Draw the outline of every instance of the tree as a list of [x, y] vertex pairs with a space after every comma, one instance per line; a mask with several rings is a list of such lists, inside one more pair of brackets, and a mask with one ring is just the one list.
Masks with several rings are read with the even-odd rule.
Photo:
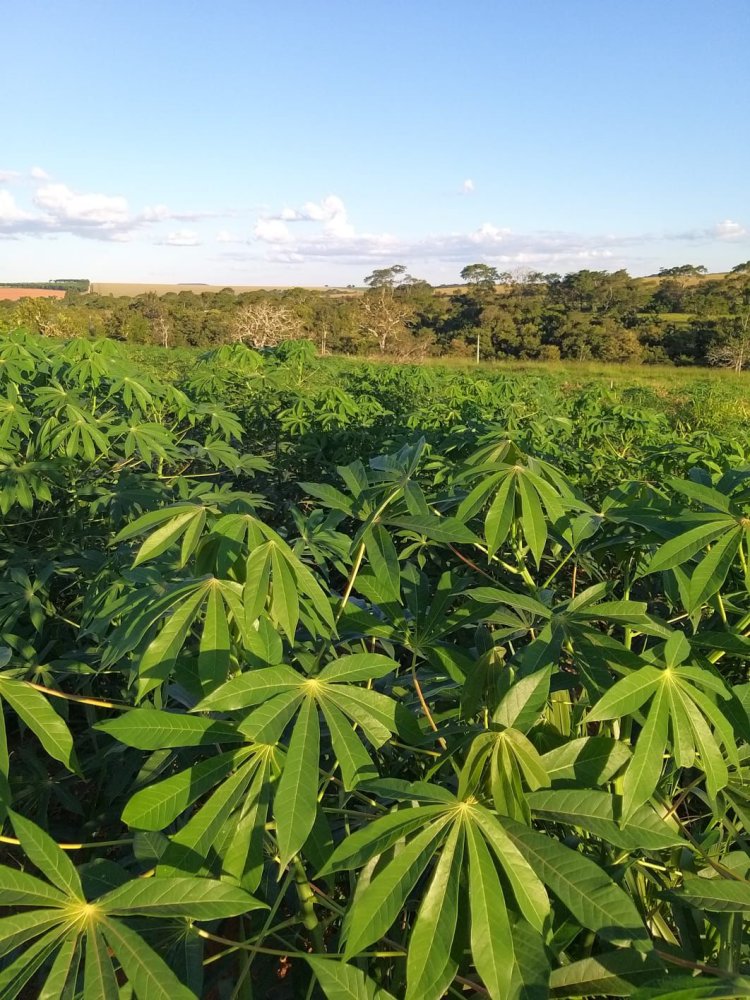
[[750, 260], [739, 264], [732, 268], [730, 273], [733, 274], [745, 273], [750, 272]]
[[710, 365], [732, 368], [736, 373], [740, 373], [750, 362], [750, 310], [743, 315], [732, 317], [721, 322], [718, 327], [716, 339], [709, 346], [707, 352], [707, 359]]
[[708, 273], [706, 267], [702, 265], [685, 264], [668, 268], [659, 268], [658, 277], [694, 277], [704, 275]]
[[234, 316], [231, 329], [232, 339], [239, 342], [248, 343], [256, 350], [274, 346], [283, 340], [293, 339], [301, 333], [301, 323], [298, 317], [285, 307], [268, 300], [262, 300], [243, 305]]
[[500, 283], [501, 278], [496, 268], [490, 266], [484, 263], [476, 263], [465, 266], [459, 274], [463, 281], [478, 288], [494, 289], [496, 284]]
[[397, 264], [386, 268], [376, 269], [369, 275], [364, 278], [364, 284], [373, 289], [385, 288], [389, 289], [393, 289], [404, 283], [408, 283], [414, 280], [406, 271], [405, 265]]
[[362, 296], [360, 303], [360, 328], [375, 339], [381, 353], [385, 353], [406, 330], [406, 323], [413, 314], [413, 306], [406, 298], [394, 295], [393, 286], [382, 284], [373, 288]]

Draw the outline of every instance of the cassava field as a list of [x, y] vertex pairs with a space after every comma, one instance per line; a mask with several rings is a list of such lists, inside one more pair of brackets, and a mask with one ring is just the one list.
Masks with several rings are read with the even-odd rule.
[[56, 341], [15, 333], [0, 338], [0, 645], [2, 852], [0, 875], [0, 998], [136, 1000], [405, 1000], [609, 997], [663, 998], [748, 997], [750, 891], [750, 418], [746, 376], [620, 369], [617, 377], [573, 367], [408, 367], [317, 358], [309, 342], [289, 342], [265, 356], [241, 345], [199, 352], [125, 349], [110, 341]]

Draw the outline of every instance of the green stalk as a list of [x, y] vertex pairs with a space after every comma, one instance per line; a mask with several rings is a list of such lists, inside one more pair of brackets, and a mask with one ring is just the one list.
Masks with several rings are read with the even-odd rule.
[[297, 895], [299, 903], [302, 924], [309, 933], [315, 952], [325, 952], [325, 947], [322, 928], [318, 920], [314, 905], [315, 896], [307, 878], [303, 863], [298, 855], [293, 858], [291, 863]]

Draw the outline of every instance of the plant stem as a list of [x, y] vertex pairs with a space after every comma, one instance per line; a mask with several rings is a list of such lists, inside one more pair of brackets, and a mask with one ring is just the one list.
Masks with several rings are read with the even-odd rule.
[[292, 868], [295, 886], [300, 906], [300, 911], [303, 925], [309, 933], [316, 952], [325, 952], [325, 946], [322, 930], [314, 906], [315, 896], [309, 882], [302, 862], [298, 855], [292, 859]]

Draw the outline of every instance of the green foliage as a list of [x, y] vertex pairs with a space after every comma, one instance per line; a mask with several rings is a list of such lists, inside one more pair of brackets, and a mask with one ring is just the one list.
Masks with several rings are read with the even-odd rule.
[[[660, 406], [644, 391], [561, 387], [551, 379], [320, 362], [304, 344], [267, 356], [238, 345], [209, 352], [171, 380], [107, 340], [58, 343], [18, 332], [0, 340], [0, 799], [3, 826], [0, 889], [0, 996], [60, 998], [257, 996], [424, 1000], [456, 997], [748, 996], [750, 777], [750, 438], [741, 423], [730, 438], [688, 410]], [[574, 292], [595, 296], [597, 278]]]
[[[0, 332], [17, 326], [53, 338], [107, 336], [134, 347], [215, 349], [238, 360], [237, 345], [249, 344], [265, 355], [277, 353], [286, 361], [293, 352], [356, 355], [376, 354], [408, 362], [443, 356], [453, 359], [603, 362], [609, 364], [719, 365], [743, 372], [750, 358], [750, 275], [746, 264], [740, 264], [724, 275], [708, 275], [702, 267], [687, 265], [661, 269], [657, 275], [633, 279], [624, 269], [612, 272], [585, 269], [565, 274], [530, 272], [513, 276], [482, 262], [459, 269], [464, 284], [432, 288], [427, 282], [411, 276], [403, 264], [379, 268], [363, 279], [363, 287], [242, 291], [210, 289], [198, 293], [179, 286], [163, 295], [133, 286], [110, 286], [113, 294], [99, 294], [105, 287], [76, 280], [47, 283], [37, 286], [66, 291], [65, 299], [33, 298], [4, 302], [0, 294]], [[160, 358], [156, 363], [162, 375], [165, 363], [183, 365], [185, 360]]]

